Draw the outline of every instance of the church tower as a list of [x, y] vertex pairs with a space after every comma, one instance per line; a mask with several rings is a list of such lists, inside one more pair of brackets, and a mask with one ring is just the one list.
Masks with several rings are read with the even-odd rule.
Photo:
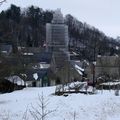
[[[64, 18], [62, 14], [60, 9], [58, 9], [54, 12], [53, 17], [52, 23], [47, 23], [46, 26], [46, 47], [47, 51], [51, 51], [52, 53], [52, 68], [53, 70], [61, 80], [62, 82], [66, 80], [64, 79], [67, 79], [67, 73], [66, 69], [68, 64], [69, 59], [68, 48], [68, 44], [69, 40], [68, 35], [68, 27], [64, 22]], [[64, 72], [63, 74], [61, 73]]]

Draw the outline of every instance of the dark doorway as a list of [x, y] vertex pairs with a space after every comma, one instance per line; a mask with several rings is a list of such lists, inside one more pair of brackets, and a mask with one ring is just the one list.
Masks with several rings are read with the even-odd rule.
[[32, 85], [34, 87], [36, 87], [36, 82], [33, 82]]

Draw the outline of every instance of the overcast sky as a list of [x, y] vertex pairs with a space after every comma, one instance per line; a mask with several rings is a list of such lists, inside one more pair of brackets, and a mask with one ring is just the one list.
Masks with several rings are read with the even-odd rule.
[[11, 3], [23, 7], [23, 8], [32, 5], [38, 6], [44, 9], [50, 9], [54, 10], [58, 8], [62, 8], [61, 9], [64, 15], [67, 14], [71, 14], [79, 20], [83, 22], [86, 22], [91, 25], [94, 26], [105, 33], [107, 35], [111, 37], [117, 38], [115, 37], [120, 36], [120, 0], [6, 0], [8, 1], [1, 6], [0, 5], [0, 10], [5, 9], [9, 7]]

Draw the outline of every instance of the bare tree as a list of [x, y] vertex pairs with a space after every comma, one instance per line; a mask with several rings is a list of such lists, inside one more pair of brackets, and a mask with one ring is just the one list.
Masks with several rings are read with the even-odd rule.
[[73, 120], [76, 120], [77, 115], [76, 111], [74, 111], [73, 116]]
[[[78, 118], [78, 114], [75, 110], [74, 112], [70, 112], [70, 113], [71, 118], [69, 119], [73, 118], [71, 119], [76, 120]], [[65, 117], [64, 120], [66, 120]]]
[[22, 120], [29, 120], [28, 111], [29, 113], [28, 108], [27, 106], [27, 108], [23, 115]]
[[115, 96], [119, 96], [119, 85], [120, 84], [116, 85], [117, 89], [115, 91]]
[[48, 99], [45, 99], [44, 94], [43, 96], [43, 92], [41, 96], [39, 96], [39, 103], [36, 105], [38, 105], [36, 109], [32, 104], [32, 110], [30, 110], [30, 113], [35, 120], [46, 120], [47, 116], [52, 113], [56, 111], [54, 110], [48, 110], [47, 107], [49, 103]]

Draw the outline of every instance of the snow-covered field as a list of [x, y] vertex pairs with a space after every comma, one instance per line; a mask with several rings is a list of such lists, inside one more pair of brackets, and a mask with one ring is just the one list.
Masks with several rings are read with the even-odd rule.
[[[39, 103], [38, 96], [41, 95], [43, 91], [43, 93], [45, 98], [48, 99], [49, 99], [48, 110], [56, 110], [48, 116], [47, 120], [74, 120], [73, 117], [74, 111], [76, 114], [76, 120], [120, 120], [120, 96], [116, 96], [114, 95], [114, 91], [104, 91], [102, 94], [99, 90], [97, 94], [93, 95], [75, 94], [71, 94], [67, 96], [69, 97], [59, 96], [55, 96], [51, 94], [54, 93], [55, 89], [55, 87], [46, 87], [44, 88], [26, 88], [22, 90], [17, 91], [10, 93], [4, 94], [0, 94], [0, 120], [23, 120], [23, 119], [27, 113], [28, 120], [33, 120], [31, 116], [30, 115], [29, 111], [32, 110], [32, 106], [34, 106], [36, 109], [38, 106], [38, 101]], [[7, 117], [10, 119], [5, 119]]]

